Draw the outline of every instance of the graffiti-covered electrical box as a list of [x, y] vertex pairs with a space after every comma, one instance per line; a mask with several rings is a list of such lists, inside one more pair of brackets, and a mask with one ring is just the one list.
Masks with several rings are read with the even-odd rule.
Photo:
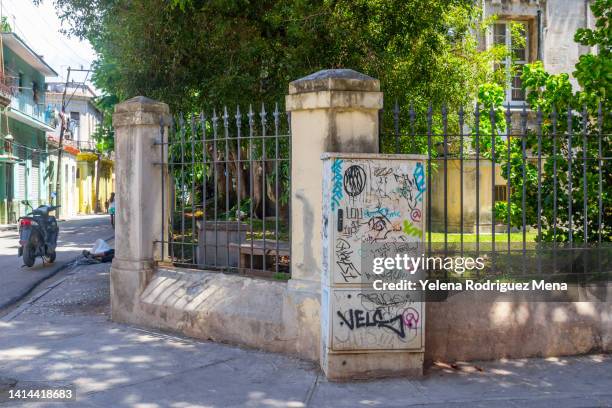
[[422, 353], [424, 345], [425, 310], [423, 297], [419, 291], [401, 290], [388, 290], [382, 283], [402, 284], [402, 273], [414, 277], [409, 270], [387, 270], [383, 273], [373, 270], [373, 260], [392, 258], [398, 253], [417, 257], [422, 256], [425, 226], [426, 192], [425, 157], [414, 155], [344, 154], [328, 153], [323, 156], [323, 249], [321, 315], [322, 327], [322, 363], [332, 355], [346, 354], [343, 364], [350, 360], [350, 353]]

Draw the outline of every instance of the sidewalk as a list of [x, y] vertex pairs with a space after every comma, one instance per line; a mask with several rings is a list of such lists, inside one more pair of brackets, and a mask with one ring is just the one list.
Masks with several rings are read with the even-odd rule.
[[20, 405], [6, 399], [6, 387], [0, 382], [0, 407], [29, 406], [44, 407], [177, 407], [397, 407], [418, 406], [451, 407], [612, 407], [612, 357], [603, 355], [548, 359], [518, 360], [431, 368], [423, 379], [410, 381], [403, 379], [346, 383], [329, 383], [314, 364], [285, 356], [208, 342], [201, 342], [109, 322], [108, 287], [108, 263], [77, 268], [36, 299], [0, 319], [0, 376], [22, 384], [33, 381], [49, 384], [76, 384], [79, 402]]

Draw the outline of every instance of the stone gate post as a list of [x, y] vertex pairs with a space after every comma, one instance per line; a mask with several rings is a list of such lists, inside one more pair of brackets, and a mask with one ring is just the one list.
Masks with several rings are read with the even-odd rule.
[[383, 103], [383, 97], [378, 80], [349, 69], [332, 69], [317, 72], [289, 83], [289, 93], [286, 98], [286, 109], [291, 113], [292, 151], [291, 186], [291, 229], [292, 233], [291, 256], [292, 279], [288, 282], [288, 293], [290, 302], [297, 306], [296, 315], [285, 316], [286, 321], [298, 320], [297, 347], [299, 354], [319, 361], [320, 341], [320, 307], [322, 251], [322, 168], [321, 155], [326, 152], [363, 153], [378, 153], [378, 115]]
[[[161, 171], [166, 167], [158, 165], [166, 148], [157, 144], [161, 139], [161, 123], [170, 124], [169, 108], [167, 104], [139, 96], [116, 105], [112, 120], [115, 131], [116, 172], [116, 210], [115, 255], [111, 270], [111, 308], [113, 320], [135, 323], [135, 309], [138, 298], [146, 286], [154, 270], [153, 260], [159, 258], [161, 246], [153, 243], [167, 235], [168, 222], [162, 222], [167, 217], [168, 205], [163, 209], [166, 214], [162, 214], [162, 197], [169, 197], [162, 193], [162, 184], [167, 188], [168, 176]], [[167, 139], [167, 126], [165, 132]]]

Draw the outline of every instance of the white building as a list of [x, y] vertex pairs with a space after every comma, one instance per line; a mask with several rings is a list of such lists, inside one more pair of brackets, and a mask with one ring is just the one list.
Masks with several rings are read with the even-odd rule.
[[[94, 101], [96, 94], [88, 85], [71, 82], [67, 84], [62, 82], [49, 82], [47, 86], [46, 99], [48, 104], [54, 106], [57, 111], [61, 110], [63, 94], [66, 90], [66, 116], [69, 121], [69, 132], [64, 135], [65, 139], [72, 141], [79, 150], [90, 151], [95, 151], [95, 144], [91, 137], [102, 120], [102, 114], [99, 109], [95, 106]], [[56, 135], [59, 136], [59, 126], [56, 129]]]
[[[543, 61], [545, 69], [552, 74], [567, 73], [571, 74], [580, 56], [591, 51], [588, 47], [581, 46], [574, 41], [574, 35], [579, 28], [593, 28], [595, 21], [590, 9], [591, 0], [481, 0], [485, 18], [495, 15], [497, 19], [487, 36], [483, 40], [484, 46], [488, 48], [494, 44], [505, 44], [513, 47], [509, 22], [515, 22], [523, 25], [526, 47], [515, 48], [515, 64], [521, 65], [539, 60]], [[520, 74], [509, 76], [506, 98], [506, 102], [515, 105], [521, 105], [526, 97], [521, 89]], [[572, 84], [577, 87], [577, 82], [572, 78]]]

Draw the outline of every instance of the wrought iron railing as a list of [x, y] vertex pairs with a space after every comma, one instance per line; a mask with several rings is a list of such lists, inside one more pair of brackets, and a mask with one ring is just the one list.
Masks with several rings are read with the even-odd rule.
[[577, 273], [608, 279], [612, 270], [612, 193], [609, 186], [612, 182], [612, 121], [602, 105], [575, 110], [529, 111], [526, 106], [518, 109], [479, 106], [452, 111], [445, 107], [417, 112], [410, 104], [402, 108], [396, 103], [380, 112], [380, 151], [384, 153], [419, 153], [427, 156], [427, 189], [426, 248], [430, 254], [483, 255], [487, 258], [488, 270], [498, 277], [538, 274], [549, 272]]
[[170, 253], [161, 255], [176, 265], [261, 276], [284, 280], [289, 278], [290, 241], [291, 237], [289, 224], [290, 204], [290, 139], [288, 117], [276, 105], [273, 112], [267, 112], [263, 104], [260, 112], [255, 113], [251, 107], [246, 114], [238, 108], [230, 114], [226, 107], [219, 116], [215, 110], [210, 114], [204, 112], [187, 115], [180, 114], [175, 116], [168, 135], [164, 135], [162, 125], [162, 153], [167, 147], [167, 157], [163, 161], [170, 175], [170, 197], [162, 202], [170, 202], [169, 236], [161, 238], [160, 243]]

